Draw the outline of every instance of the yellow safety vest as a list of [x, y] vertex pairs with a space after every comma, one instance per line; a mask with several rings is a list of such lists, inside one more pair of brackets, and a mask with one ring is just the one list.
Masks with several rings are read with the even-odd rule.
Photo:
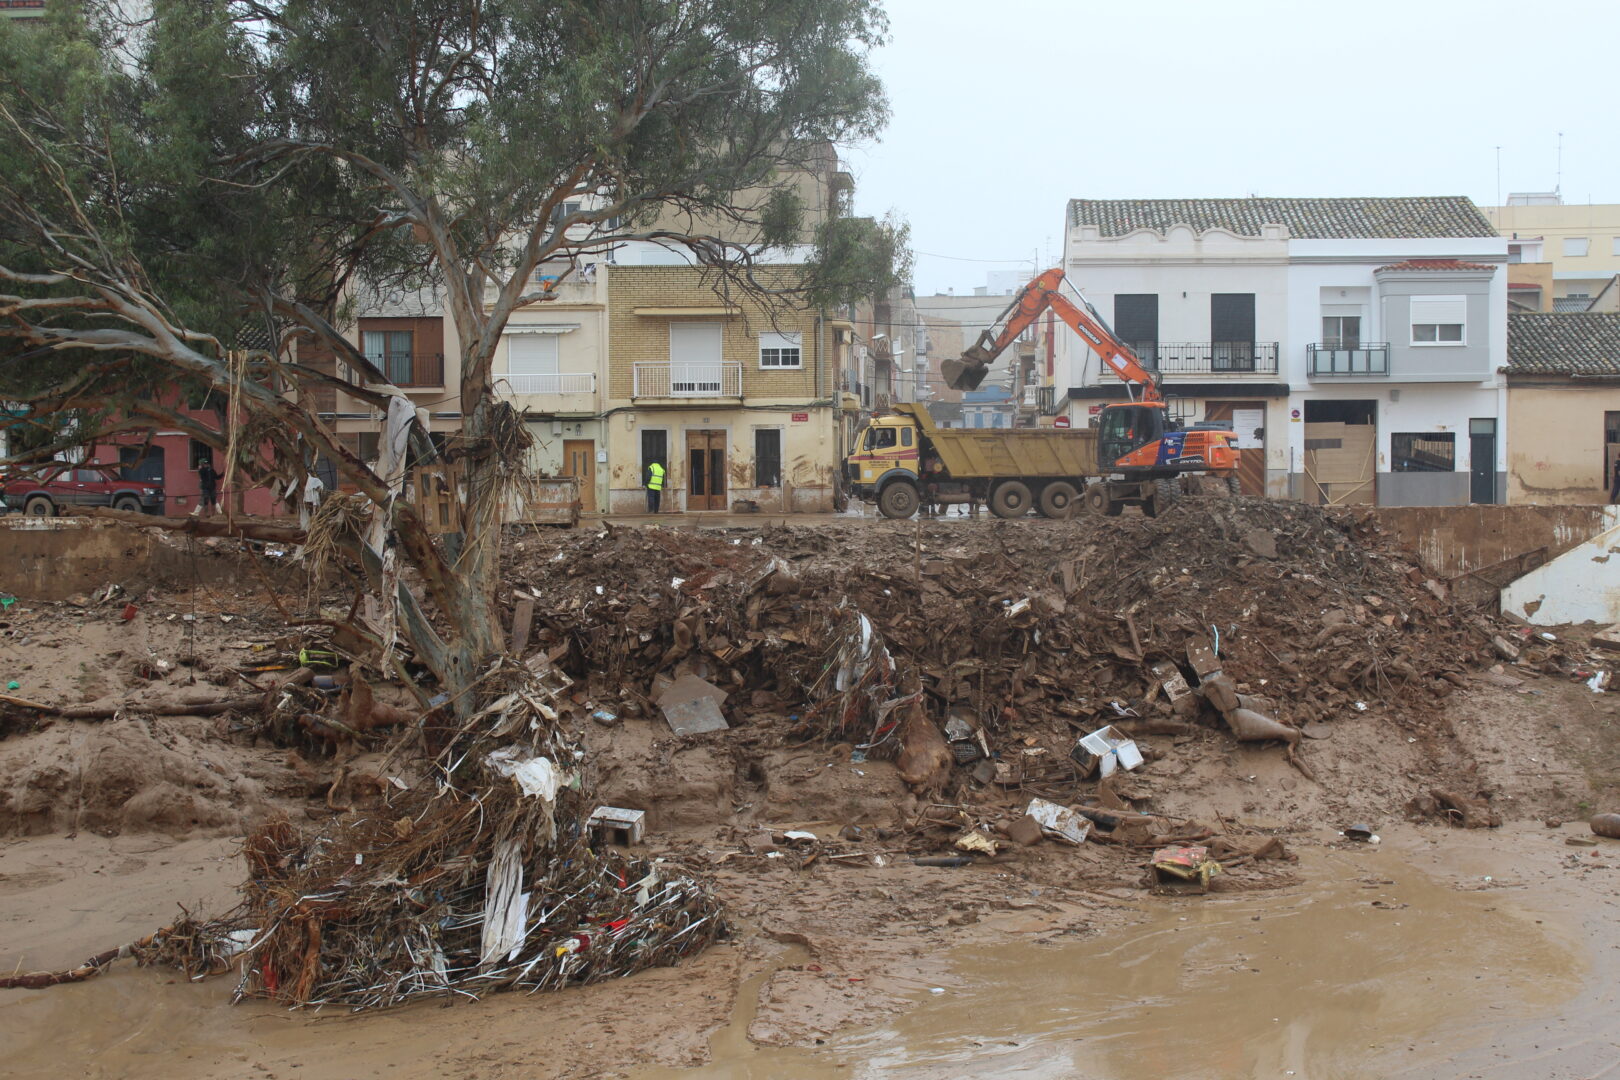
[[646, 489], [654, 491], [662, 491], [665, 473], [664, 467], [656, 463], [649, 465], [649, 477]]

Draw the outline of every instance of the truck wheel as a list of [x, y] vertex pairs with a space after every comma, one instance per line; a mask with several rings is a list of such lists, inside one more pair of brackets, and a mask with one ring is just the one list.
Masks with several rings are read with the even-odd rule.
[[1153, 485], [1153, 496], [1142, 505], [1146, 516], [1156, 517], [1165, 512], [1181, 496], [1181, 487], [1179, 478], [1175, 477], [1158, 478]]
[[53, 502], [48, 496], [36, 495], [27, 499], [24, 505], [24, 513], [29, 516], [44, 517], [55, 516], [56, 510]]
[[878, 506], [883, 516], [893, 519], [903, 519], [913, 517], [920, 502], [919, 494], [913, 485], [904, 481], [895, 481], [885, 488], [879, 497]]
[[992, 492], [989, 502], [990, 510], [998, 517], [1008, 519], [1026, 516], [1033, 501], [1029, 487], [1021, 481], [1012, 480], [1003, 482]]
[[131, 495], [124, 495], [116, 498], [113, 503], [113, 508], [121, 511], [137, 513], [141, 511], [141, 504], [138, 497]]
[[1062, 481], [1056, 481], [1046, 485], [1041, 491], [1038, 500], [1038, 507], [1041, 514], [1048, 518], [1061, 519], [1069, 516], [1077, 496], [1075, 488], [1069, 483]]
[[1095, 513], [1110, 517], [1120, 516], [1124, 505], [1110, 498], [1106, 483], [1100, 482], [1088, 486], [1085, 491], [1084, 498], [1088, 509]]

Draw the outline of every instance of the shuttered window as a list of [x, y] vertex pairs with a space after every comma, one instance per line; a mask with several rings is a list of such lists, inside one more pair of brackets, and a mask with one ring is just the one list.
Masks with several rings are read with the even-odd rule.
[[1411, 298], [1411, 344], [1416, 345], [1457, 345], [1465, 343], [1464, 326], [1466, 319], [1467, 301], [1465, 296], [1420, 296]]
[[672, 321], [670, 325], [670, 360], [674, 363], [719, 363], [722, 358], [722, 324], [715, 322], [700, 322]]
[[559, 369], [559, 336], [555, 334], [524, 334], [508, 336], [508, 373], [516, 375], [545, 375], [556, 374]]
[[774, 369], [796, 369], [802, 367], [802, 336], [798, 333], [784, 333], [762, 332], [759, 337], [760, 355], [760, 367]]

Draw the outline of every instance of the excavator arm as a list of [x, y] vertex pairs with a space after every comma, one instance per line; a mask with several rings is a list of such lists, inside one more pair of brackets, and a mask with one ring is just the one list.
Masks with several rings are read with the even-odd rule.
[[1163, 401], [1155, 375], [1143, 367], [1131, 351], [1117, 339], [1089, 304], [1078, 304], [1059, 291], [1064, 278], [1063, 270], [1054, 268], [1041, 274], [1025, 286], [998, 318], [958, 360], [946, 360], [942, 365], [942, 373], [948, 385], [957, 390], [973, 390], [982, 382], [991, 363], [1045, 312], [1051, 310], [1087, 342], [1109, 368], [1127, 385], [1140, 387], [1140, 401], [1147, 403]]

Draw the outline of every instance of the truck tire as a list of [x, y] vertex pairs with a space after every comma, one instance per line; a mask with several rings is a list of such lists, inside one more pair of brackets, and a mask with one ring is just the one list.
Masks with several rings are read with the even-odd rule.
[[112, 505], [114, 509], [122, 511], [140, 513], [142, 508], [138, 496], [125, 494], [115, 497]]
[[901, 480], [890, 483], [884, 488], [878, 499], [878, 507], [883, 516], [893, 519], [903, 519], [913, 517], [920, 503], [920, 496], [915, 486], [908, 482]]
[[28, 516], [44, 517], [55, 516], [56, 508], [53, 502], [47, 495], [36, 495], [28, 498], [24, 504], [24, 513]]
[[992, 513], [1001, 518], [1006, 519], [1016, 518], [1025, 516], [1031, 507], [1033, 500], [1029, 487], [1021, 481], [1009, 480], [1002, 483], [995, 488], [990, 497], [989, 506]]
[[1165, 477], [1154, 480], [1152, 497], [1142, 504], [1145, 516], [1156, 517], [1167, 511], [1180, 496], [1181, 492], [1180, 478], [1176, 477]]
[[1120, 516], [1124, 505], [1111, 499], [1106, 482], [1099, 482], [1090, 485], [1085, 489], [1084, 498], [1088, 509], [1095, 513], [1110, 517]]
[[1041, 491], [1038, 498], [1038, 509], [1043, 516], [1054, 519], [1066, 518], [1070, 515], [1078, 495], [1073, 485], [1063, 481], [1054, 481], [1046, 485]]

